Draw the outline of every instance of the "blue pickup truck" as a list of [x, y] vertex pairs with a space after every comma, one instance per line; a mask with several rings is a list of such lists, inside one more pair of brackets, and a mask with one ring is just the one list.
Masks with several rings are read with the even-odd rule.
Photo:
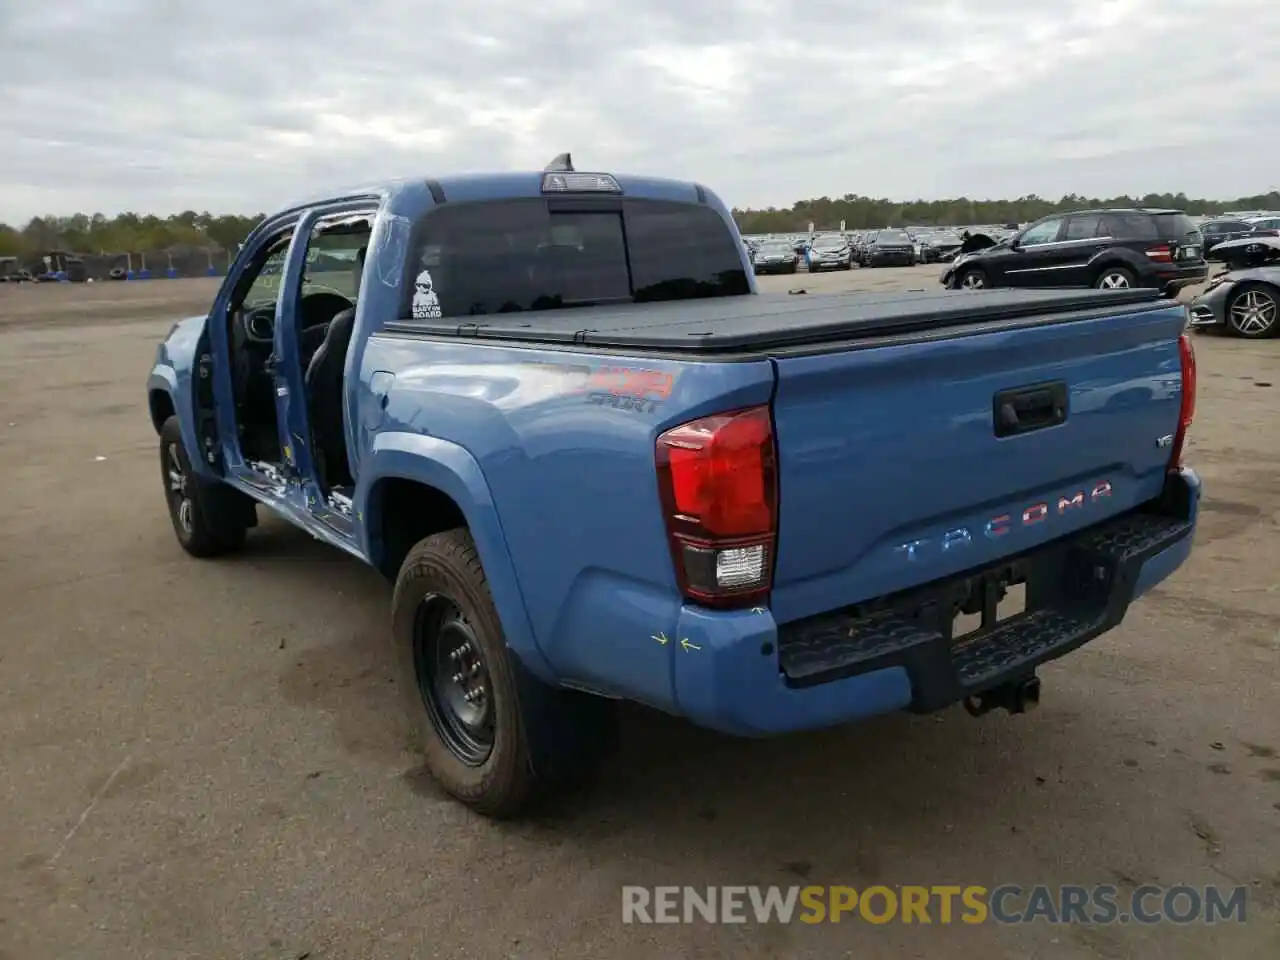
[[159, 348], [147, 386], [167, 504], [177, 539], [189, 554], [207, 558], [241, 548], [262, 507], [377, 568], [393, 583], [392, 628], [403, 694], [429, 770], [448, 793], [489, 816], [514, 816], [539, 792], [590, 770], [615, 740], [617, 700], [634, 700], [733, 735], [756, 736], [829, 726], [893, 710], [1027, 710], [1040, 696], [1036, 669], [1118, 625], [1132, 600], [1175, 571], [1190, 553], [1201, 483], [1181, 458], [1194, 410], [1195, 368], [1184, 308], [1144, 290], [1018, 290], [820, 295], [762, 294], [727, 207], [701, 184], [576, 171], [565, 157], [544, 171], [397, 181], [284, 208], [253, 231], [207, 314], [176, 323]]

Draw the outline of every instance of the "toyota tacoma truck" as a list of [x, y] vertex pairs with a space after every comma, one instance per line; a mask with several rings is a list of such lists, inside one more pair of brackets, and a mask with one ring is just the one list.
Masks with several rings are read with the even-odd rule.
[[701, 184], [575, 170], [565, 155], [543, 171], [399, 181], [315, 199], [268, 216], [249, 236], [207, 315], [178, 322], [159, 347], [147, 387], [168, 511], [180, 546], [200, 558], [240, 549], [263, 507], [381, 571], [394, 585], [391, 624], [400, 687], [428, 769], [448, 793], [488, 816], [514, 816], [546, 788], [588, 772], [615, 740], [617, 700], [633, 700], [732, 735], [761, 736], [841, 724], [889, 711], [1027, 709], [1039, 700], [1037, 668], [1116, 627], [1133, 601], [1180, 566], [1191, 550], [1201, 483], [1182, 460], [1197, 382], [1184, 308], [1149, 291], [1033, 290], [808, 295], [762, 293], [726, 205]]

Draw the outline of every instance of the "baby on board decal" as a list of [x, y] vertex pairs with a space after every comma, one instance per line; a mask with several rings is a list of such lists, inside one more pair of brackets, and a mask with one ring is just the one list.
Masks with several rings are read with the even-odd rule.
[[436, 319], [441, 318], [442, 314], [437, 294], [434, 289], [433, 281], [429, 271], [424, 269], [418, 275], [415, 281], [415, 288], [412, 303], [412, 314], [415, 319]]

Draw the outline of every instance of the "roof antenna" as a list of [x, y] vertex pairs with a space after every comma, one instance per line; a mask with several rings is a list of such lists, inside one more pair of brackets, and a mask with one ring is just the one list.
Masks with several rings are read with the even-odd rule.
[[574, 172], [570, 153], [566, 152], [556, 156], [544, 169], [544, 172]]

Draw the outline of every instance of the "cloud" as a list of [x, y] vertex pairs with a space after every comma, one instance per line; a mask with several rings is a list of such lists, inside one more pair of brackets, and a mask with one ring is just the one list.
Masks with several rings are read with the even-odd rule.
[[641, 0], [619, 5], [583, 0], [470, 0], [465, 5], [407, 0], [172, 0], [63, 0], [58, 4], [7, 4], [0, 12], [0, 221], [78, 210], [259, 211], [332, 187], [387, 177], [469, 170], [539, 168], [556, 153], [570, 149], [581, 166], [698, 179], [736, 206], [783, 205], [804, 197], [856, 193], [897, 198], [1168, 191], [1227, 198], [1280, 186], [1273, 160], [1280, 152], [1280, 5], [1272, 0], [1065, 0], [921, 0], [900, 6], [871, 0]]

